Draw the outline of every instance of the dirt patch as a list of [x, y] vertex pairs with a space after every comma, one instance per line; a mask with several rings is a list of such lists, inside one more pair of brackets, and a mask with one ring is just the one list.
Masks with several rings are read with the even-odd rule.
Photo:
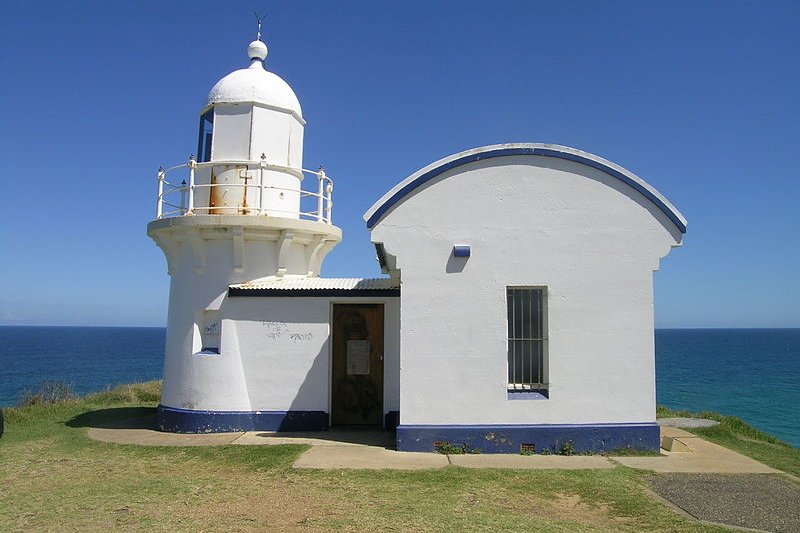
[[[235, 499], [227, 498], [223, 500], [211, 502], [191, 511], [192, 519], [204, 523], [215, 524], [215, 529], [231, 528], [238, 531], [313, 531], [323, 529], [321, 522], [345, 515], [347, 504], [343, 500], [338, 501], [317, 492], [311, 498], [308, 493], [283, 479], [269, 478], [259, 480], [247, 479], [249, 496], [241, 495]], [[226, 524], [220, 524], [220, 518], [224, 515]]]
[[[266, 474], [239, 472], [237, 476], [219, 475], [213, 479], [193, 486], [182, 496], [156, 508], [141, 506], [130, 509], [131, 513], [117, 513], [139, 528], [150, 521], [159, 525], [157, 529], [167, 531], [235, 531], [239, 532], [270, 531], [304, 532], [330, 529], [330, 522], [353, 512], [349, 502], [294, 482], [290, 478]], [[137, 516], [140, 521], [131, 520]]]
[[598, 503], [586, 502], [577, 494], [557, 493], [550, 497], [544, 497], [526, 494], [510, 496], [501, 501], [498, 506], [506, 510], [519, 513], [527, 516], [538, 517], [575, 522], [590, 526], [615, 526], [628, 525], [634, 522], [632, 518], [615, 516], [610, 505], [605, 503]]
[[117, 530], [159, 532], [164, 531], [291, 531], [301, 532], [321, 530], [349, 510], [349, 503], [315, 488], [296, 483], [280, 473], [252, 471], [229, 464], [215, 462], [177, 449], [140, 456], [141, 450], [103, 447], [92, 450], [75, 450], [68, 456], [60, 455], [51, 442], [43, 439], [15, 449], [14, 460], [0, 466], [0, 501], [12, 495], [27, 495], [11, 507], [0, 506], [0, 531], [53, 531], [53, 523], [61, 524], [55, 529], [94, 532]]

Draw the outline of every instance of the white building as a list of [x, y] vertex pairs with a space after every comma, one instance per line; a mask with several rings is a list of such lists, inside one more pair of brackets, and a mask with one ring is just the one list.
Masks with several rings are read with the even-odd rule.
[[393, 188], [365, 214], [386, 279], [320, 279], [320, 264], [342, 235], [331, 221], [332, 181], [322, 172], [302, 171], [303, 118], [299, 103], [288, 84], [262, 67], [267, 47], [257, 40], [249, 45], [250, 67], [233, 72], [215, 85], [201, 114], [197, 161], [159, 172], [158, 214], [147, 230], [166, 255], [171, 281], [163, 392], [158, 418], [163, 431], [198, 432], [245, 430], [319, 430], [338, 425], [396, 426], [398, 450], [431, 451], [442, 441], [490, 452], [518, 453], [522, 450], [609, 450], [622, 447], [657, 449], [652, 274], [672, 247], [680, 244], [687, 224], [681, 214], [651, 186], [621, 167], [580, 150], [547, 144], [509, 144], [484, 147], [449, 156], [418, 171]]

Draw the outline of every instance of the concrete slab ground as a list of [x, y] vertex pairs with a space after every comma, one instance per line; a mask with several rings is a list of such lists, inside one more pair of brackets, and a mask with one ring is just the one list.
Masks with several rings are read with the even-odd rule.
[[485, 455], [456, 455], [448, 456], [452, 465], [468, 468], [532, 469], [562, 469], [569, 470], [592, 469], [611, 469], [617, 466], [606, 457], [597, 455], [589, 456], [581, 456], [535, 455], [529, 456], [505, 454], [487, 454]]
[[415, 470], [431, 468], [442, 468], [452, 465], [468, 468], [560, 469], [589, 469], [596, 468], [609, 469], [617, 466], [607, 458], [600, 456], [532, 456], [491, 454], [479, 455], [445, 455], [434, 453], [397, 452], [393, 449], [395, 442], [392, 434], [387, 432], [343, 429], [324, 432], [298, 433], [247, 432], [233, 442], [238, 445], [306, 444], [313, 447], [300, 456], [294, 464], [294, 468], [340, 469], [388, 469]]
[[668, 473], [654, 476], [650, 481], [653, 491], [692, 517], [704, 521], [779, 533], [800, 533], [800, 485], [784, 476], [764, 474], [688, 474]]
[[672, 448], [687, 450], [682, 452], [663, 451], [657, 456], [637, 457], [510, 455], [499, 454], [453, 455], [448, 456], [435, 453], [398, 452], [394, 450], [394, 436], [389, 432], [351, 428], [338, 428], [330, 431], [294, 433], [248, 432], [214, 434], [181, 434], [163, 433], [155, 430], [155, 420], [151, 417], [102, 424], [102, 428], [89, 426], [88, 436], [99, 441], [152, 446], [278, 445], [291, 444], [309, 445], [309, 449], [298, 457], [293, 466], [304, 469], [384, 469], [407, 470], [441, 469], [446, 467], [516, 469], [610, 469], [620, 465], [657, 472], [651, 480], [653, 492], [688, 515], [703, 521], [778, 533], [800, 532], [800, 483], [781, 472], [745, 456], [704, 440], [678, 427], [661, 426], [661, 435], [681, 444]]
[[447, 456], [434, 453], [399, 452], [381, 447], [367, 446], [313, 446], [296, 460], [293, 468], [327, 469], [363, 469], [380, 470], [384, 469], [415, 470], [444, 468], [449, 464]]
[[242, 435], [242, 432], [231, 433], [185, 434], [165, 433], [156, 430], [156, 420], [154, 415], [148, 417], [120, 420], [104, 421], [88, 428], [88, 436], [95, 440], [112, 443], [154, 446], [210, 446], [230, 444]]
[[680, 428], [662, 427], [662, 435], [678, 440], [688, 448], [687, 452], [661, 452], [660, 456], [644, 457], [566, 456], [536, 456], [486, 454], [446, 456], [434, 453], [395, 452], [393, 434], [384, 431], [344, 428], [321, 432], [286, 433], [248, 432], [201, 434], [183, 434], [165, 433], [155, 430], [155, 419], [134, 419], [88, 428], [88, 436], [98, 441], [153, 446], [266, 445], [297, 444], [308, 445], [312, 448], [299, 457], [294, 466], [300, 468], [340, 469], [345, 468], [366, 469], [411, 469], [440, 468], [451, 465], [469, 468], [570, 469], [613, 468], [616, 464], [658, 472], [743, 474], [748, 473], [778, 473], [779, 471], [747, 457], [702, 439]]
[[394, 435], [390, 432], [347, 428], [330, 431], [314, 432], [298, 432], [294, 433], [284, 432], [279, 433], [269, 432], [246, 432], [234, 442], [240, 445], [266, 445], [299, 444], [314, 446], [367, 446], [393, 449], [395, 445]]
[[662, 436], [668, 436], [676, 439], [688, 448], [689, 452], [672, 452], [662, 451], [660, 456], [646, 457], [613, 457], [614, 461], [625, 466], [659, 472], [708, 473], [742, 474], [747, 473], [757, 474], [768, 473], [779, 473], [779, 471], [743, 455], [713, 443], [704, 440], [682, 429], [670, 427], [661, 427]]
[[700, 418], [677, 417], [675, 418], [660, 418], [656, 420], [658, 424], [663, 427], [692, 428], [712, 427], [717, 426], [721, 423], [715, 420]]
[[244, 433], [177, 434], [163, 433], [152, 429], [88, 428], [88, 436], [93, 439], [104, 442], [123, 444], [130, 444], [150, 446], [214, 446], [231, 444]]

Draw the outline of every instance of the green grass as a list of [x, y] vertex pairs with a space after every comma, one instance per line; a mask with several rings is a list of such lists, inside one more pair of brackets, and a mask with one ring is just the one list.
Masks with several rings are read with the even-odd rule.
[[679, 532], [722, 532], [730, 529], [696, 523], [671, 511], [646, 492], [648, 473], [631, 469], [564, 471], [477, 470], [454, 467], [416, 472], [339, 470], [335, 471], [295, 470], [290, 467], [305, 446], [150, 447], [102, 443], [86, 437], [87, 427], [107, 425], [120, 420], [152, 415], [159, 398], [158, 382], [120, 387], [81, 399], [6, 409], [6, 433], [0, 440], [0, 523], [4, 532], [27, 531], [404, 531]]
[[756, 429], [736, 417], [722, 415], [712, 412], [693, 413], [686, 411], [673, 410], [659, 405], [657, 412], [658, 418], [675, 417], [692, 417], [712, 419], [720, 422], [719, 426], [704, 428], [694, 428], [689, 431], [710, 441], [748, 456], [770, 466], [796, 476], [800, 478], [800, 450], [770, 435]]

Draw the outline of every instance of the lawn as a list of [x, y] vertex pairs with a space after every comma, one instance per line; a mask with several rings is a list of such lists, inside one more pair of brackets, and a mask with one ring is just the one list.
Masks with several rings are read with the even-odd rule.
[[108, 420], [152, 413], [158, 399], [158, 382], [127, 386], [75, 400], [6, 410], [6, 433], [0, 440], [0, 523], [3, 531], [309, 531], [402, 531], [683, 532], [723, 532], [728, 528], [700, 524], [682, 517], [652, 497], [647, 490], [647, 478], [653, 474], [620, 467], [612, 470], [569, 471], [471, 470], [454, 467], [419, 472], [294, 470], [290, 466], [305, 446], [148, 447], [100, 443], [86, 437], [86, 426], [102, 417]]

